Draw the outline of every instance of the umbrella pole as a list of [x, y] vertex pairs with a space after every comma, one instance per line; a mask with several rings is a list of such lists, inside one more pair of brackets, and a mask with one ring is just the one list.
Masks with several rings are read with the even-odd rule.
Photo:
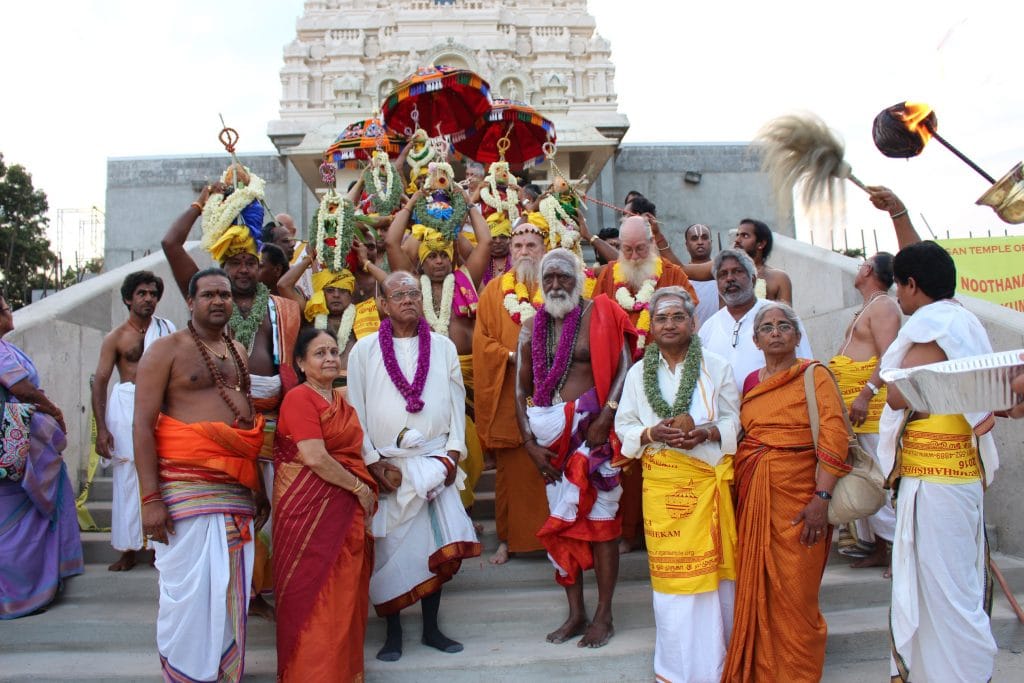
[[989, 567], [1007, 598], [1014, 612], [1018, 619], [1019, 623], [1024, 623], [1024, 612], [1012, 592], [1004, 576], [991, 557], [989, 559]]

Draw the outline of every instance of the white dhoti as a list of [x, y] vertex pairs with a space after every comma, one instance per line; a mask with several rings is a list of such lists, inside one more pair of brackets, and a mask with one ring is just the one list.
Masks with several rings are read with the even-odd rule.
[[[165, 680], [180, 680], [181, 675], [196, 681], [240, 680], [243, 671], [245, 643], [245, 623], [254, 557], [252, 541], [239, 541], [237, 529], [230, 530], [241, 549], [229, 552], [228, 525], [234, 526], [231, 516], [215, 513], [175, 521], [175, 533], [169, 536], [169, 544], [153, 543], [159, 575], [159, 611], [157, 625], [157, 646], [165, 671]], [[253, 537], [251, 520], [248, 525], [248, 538]]]
[[656, 640], [654, 664], [655, 678], [659, 683], [720, 683], [725, 657], [732, 629], [735, 598], [735, 581], [721, 579], [717, 590], [695, 594], [670, 594], [653, 591], [653, 603], [656, 620]]
[[112, 464], [113, 488], [111, 522], [111, 545], [119, 551], [140, 550], [143, 546], [143, 535], [141, 521], [141, 503], [138, 476], [135, 466], [132, 430], [134, 411], [135, 383], [123, 382], [114, 385], [108, 400], [105, 419], [107, 427], [113, 439]]
[[[869, 542], [877, 542], [881, 539], [891, 542], [894, 536], [896, 516], [895, 509], [887, 495], [885, 504], [877, 512], [866, 518], [856, 520], [855, 523], [858, 539]], [[857, 438], [862, 448], [881, 464], [878, 455], [878, 450], [880, 438], [878, 433], [857, 433]]]
[[[900, 482], [892, 560], [892, 590], [891, 627], [894, 646], [911, 681], [925, 681], [929, 683], [984, 682], [992, 677], [997, 647], [991, 632], [990, 618], [985, 609], [986, 581], [986, 559], [983, 510], [983, 490], [981, 482], [958, 484], [940, 484], [904, 476]], [[897, 676], [898, 670], [894, 660], [891, 673]]]
[[396, 491], [381, 495], [371, 526], [375, 541], [375, 565], [369, 586], [370, 599], [380, 614], [394, 613], [439, 589], [459, 568], [462, 558], [479, 555], [479, 545], [473, 525], [462, 505], [458, 491], [464, 487], [465, 473], [456, 467], [456, 484], [444, 486], [448, 471], [438, 457], [448, 458], [444, 449], [447, 434], [426, 442], [418, 431], [410, 429], [402, 437], [403, 448], [382, 448], [379, 453], [402, 472], [402, 482]]

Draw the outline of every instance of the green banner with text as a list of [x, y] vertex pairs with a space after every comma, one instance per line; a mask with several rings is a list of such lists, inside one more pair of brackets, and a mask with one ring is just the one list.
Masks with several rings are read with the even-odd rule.
[[939, 240], [938, 243], [950, 253], [956, 265], [958, 293], [976, 297], [1019, 311], [1024, 311], [1024, 237], [992, 237], [984, 238]]

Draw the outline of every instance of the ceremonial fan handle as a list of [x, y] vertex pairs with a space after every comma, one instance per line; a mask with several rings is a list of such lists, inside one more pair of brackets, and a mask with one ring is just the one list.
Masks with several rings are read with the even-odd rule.
[[847, 177], [851, 182], [866, 193], [870, 194], [870, 191], [865, 184], [861, 181], [851, 172]]

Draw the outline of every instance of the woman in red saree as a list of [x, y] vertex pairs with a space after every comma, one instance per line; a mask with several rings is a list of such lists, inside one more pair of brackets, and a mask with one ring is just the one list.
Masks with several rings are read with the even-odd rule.
[[[734, 460], [737, 495], [738, 566], [734, 623], [722, 680], [730, 682], [819, 682], [824, 664], [827, 628], [818, 604], [818, 592], [830, 549], [832, 528], [827, 523], [828, 500], [837, 480], [850, 469], [845, 463], [848, 437], [842, 415], [842, 400], [825, 366], [795, 356], [800, 334], [797, 317], [789, 306], [772, 303], [759, 310], [754, 325], [755, 343], [765, 354], [765, 368], [751, 373], [744, 385], [740, 419], [745, 435], [739, 445]], [[820, 423], [818, 447], [815, 451], [811, 434], [804, 383], [804, 371], [813, 373]]]
[[363, 681], [363, 648], [368, 610], [368, 585], [373, 566], [373, 542], [366, 526], [376, 502], [376, 484], [363, 463], [361, 452], [363, 434], [355, 412], [331, 386], [340, 371], [340, 356], [335, 338], [324, 330], [308, 329], [300, 333], [295, 350], [295, 366], [302, 383], [287, 393], [282, 403], [275, 442], [274, 529], [273, 567], [275, 584], [279, 681], [335, 681], [347, 683]]

